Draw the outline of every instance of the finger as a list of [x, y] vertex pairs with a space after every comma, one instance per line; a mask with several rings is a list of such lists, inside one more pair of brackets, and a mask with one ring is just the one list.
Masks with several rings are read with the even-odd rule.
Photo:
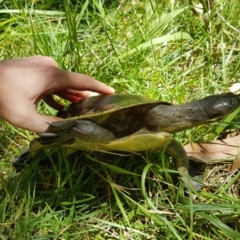
[[61, 91], [54, 94], [64, 99], [68, 100], [72, 102], [75, 102], [83, 98], [85, 98], [99, 95], [99, 94], [94, 92], [88, 91], [80, 91], [69, 89], [65, 90], [67, 91]]
[[72, 89], [68, 88], [66, 91], [68, 94], [80, 97], [81, 98], [85, 98], [94, 96], [98, 96], [100, 94], [95, 92], [89, 91], [79, 91]]
[[62, 70], [60, 71], [59, 72], [59, 76], [57, 76], [57, 79], [59, 79], [61, 87], [61, 89], [59, 89], [59, 86], [56, 86], [59, 90], [68, 89], [68, 88], [78, 90], [86, 90], [103, 94], [112, 94], [116, 91], [111, 87], [107, 86], [107, 85], [92, 78], [86, 75]]
[[62, 92], [58, 92], [54, 94], [66, 100], [73, 102], [75, 102], [81, 99], [81, 97], [69, 94], [64, 91], [60, 91]]
[[48, 95], [43, 98], [44, 102], [45, 102], [51, 107], [57, 110], [61, 110], [65, 107], [63, 105], [55, 100], [52, 95]]

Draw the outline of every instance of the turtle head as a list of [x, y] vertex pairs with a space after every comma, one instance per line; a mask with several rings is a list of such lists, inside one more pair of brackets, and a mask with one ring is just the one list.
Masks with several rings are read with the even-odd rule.
[[208, 117], [211, 121], [215, 121], [223, 118], [230, 113], [237, 109], [240, 105], [240, 94], [234, 94], [230, 92], [228, 92], [228, 93], [216, 95], [209, 96], [200, 100], [198, 100], [201, 106], [204, 110]]

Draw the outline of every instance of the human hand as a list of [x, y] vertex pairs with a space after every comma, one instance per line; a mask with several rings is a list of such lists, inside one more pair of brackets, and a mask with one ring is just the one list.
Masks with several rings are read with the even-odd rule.
[[59, 68], [57, 64], [52, 58], [41, 56], [35, 56], [31, 57], [21, 58], [0, 61], [0, 118], [16, 126], [39, 133], [43, 131], [48, 127], [48, 123], [61, 120], [61, 118], [39, 114], [36, 109], [38, 102], [42, 99], [50, 106], [57, 110], [62, 109], [62, 105], [53, 99], [53, 94], [73, 102], [83, 98], [91, 96], [92, 92], [95, 92], [103, 94], [110, 94], [114, 93], [114, 89], [86, 75], [66, 71]]

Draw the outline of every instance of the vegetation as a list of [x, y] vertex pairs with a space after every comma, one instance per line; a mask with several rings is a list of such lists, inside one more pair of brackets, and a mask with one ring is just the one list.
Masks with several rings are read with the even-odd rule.
[[[61, 68], [90, 75], [114, 87], [117, 92], [125, 92], [139, 94], [174, 103], [181, 103], [212, 94], [229, 91], [229, 87], [234, 83], [239, 81], [240, 55], [239, 32], [240, 26], [240, 5], [238, 0], [222, 1], [198, 1], [170, 1], [166, 0], [118, 1], [91, 0], [79, 1], [27, 1], [15, 0], [13, 1], [0, 1], [0, 47], [0, 58], [5, 59], [39, 54], [53, 57]], [[19, 172], [12, 167], [12, 158], [28, 145], [34, 134], [14, 127], [5, 122], [0, 123], [0, 172], [0, 239], [174, 239], [240, 239], [240, 228], [239, 171], [227, 172], [225, 164], [208, 165], [205, 181], [207, 185], [202, 191], [189, 194], [184, 188], [169, 164], [169, 157], [163, 153], [155, 152], [132, 154], [79, 153], [67, 159], [63, 149], [58, 149], [55, 156], [49, 156], [46, 161], [42, 156]], [[210, 141], [217, 137], [223, 129], [239, 129], [239, 114], [235, 114], [227, 123], [219, 123], [200, 127], [174, 135], [183, 144], [200, 141]], [[39, 103], [39, 111], [45, 114], [56, 114], [45, 103]]]

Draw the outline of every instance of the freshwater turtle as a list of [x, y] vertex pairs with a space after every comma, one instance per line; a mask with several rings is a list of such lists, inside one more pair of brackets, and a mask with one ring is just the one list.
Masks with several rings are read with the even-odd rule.
[[42, 150], [44, 146], [54, 145], [61, 146], [68, 149], [69, 155], [76, 150], [117, 151], [136, 152], [160, 148], [164, 148], [176, 161], [176, 168], [186, 183], [187, 183], [198, 189], [200, 184], [195, 184], [194, 180], [188, 177], [189, 162], [186, 152], [178, 142], [172, 138], [171, 133], [173, 133], [203, 124], [212, 122], [223, 118], [240, 106], [240, 96], [229, 92], [224, 94], [209, 96], [205, 98], [187, 103], [178, 105], [172, 105], [168, 103], [154, 100], [141, 96], [129, 94], [101, 95], [84, 99], [72, 104], [63, 111], [57, 112], [59, 117], [66, 118], [62, 121], [50, 123], [48, 129], [39, 135], [39, 137], [31, 141], [29, 150], [16, 159], [15, 163], [24, 162], [29, 156], [33, 158]]

